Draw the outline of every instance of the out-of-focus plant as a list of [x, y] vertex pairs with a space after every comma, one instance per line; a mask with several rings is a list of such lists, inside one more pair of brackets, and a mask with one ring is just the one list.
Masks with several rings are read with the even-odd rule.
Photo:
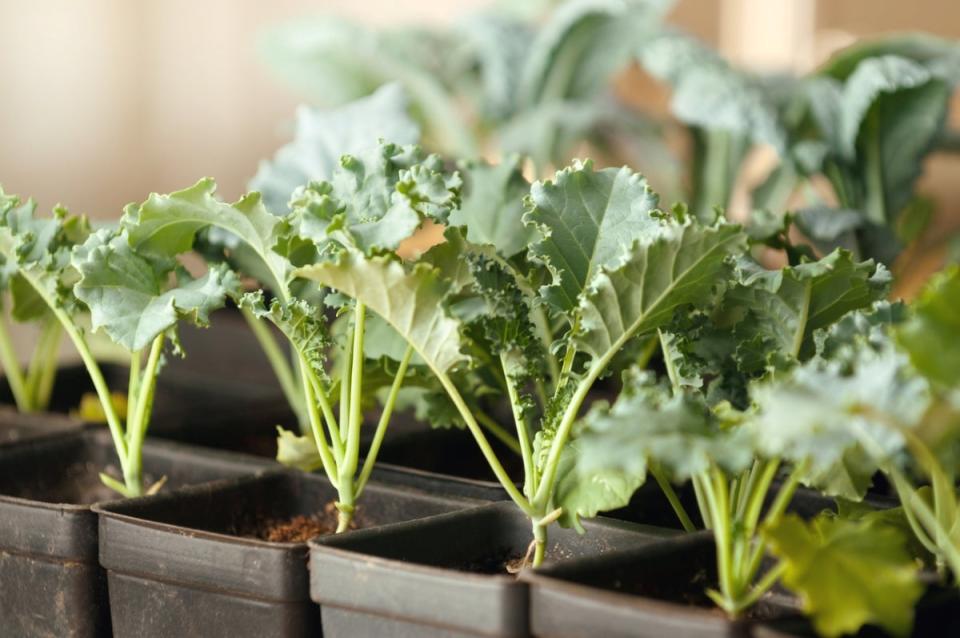
[[675, 182], [675, 161], [662, 143], [660, 124], [616, 98], [611, 86], [612, 78], [631, 63], [636, 45], [658, 29], [669, 3], [659, 0], [575, 0], [562, 3], [544, 16], [498, 7], [466, 18], [449, 28], [404, 27], [376, 30], [330, 16], [296, 20], [266, 33], [262, 47], [265, 58], [278, 75], [314, 102], [330, 106], [365, 96], [386, 83], [397, 82], [410, 97], [412, 112], [423, 128], [425, 146], [459, 158], [516, 153], [530, 157], [538, 174], [549, 174], [551, 167], [564, 164], [587, 143], [599, 154], [639, 167], [664, 189]]

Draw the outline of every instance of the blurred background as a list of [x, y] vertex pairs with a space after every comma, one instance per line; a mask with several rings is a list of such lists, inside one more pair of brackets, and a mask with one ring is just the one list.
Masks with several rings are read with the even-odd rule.
[[[291, 138], [294, 107], [304, 99], [277, 79], [262, 61], [257, 42], [270, 26], [314, 13], [336, 14], [380, 28], [402, 24], [445, 25], [490, 5], [489, 0], [349, 0], [204, 0], [200, 2], [183, 0], [37, 0], [30, 2], [0, 1], [0, 28], [6, 54], [0, 60], [4, 96], [0, 110], [0, 182], [8, 192], [34, 196], [44, 210], [58, 202], [96, 217], [116, 217], [125, 203], [142, 199], [151, 191], [165, 192], [193, 184], [199, 176], [214, 176], [227, 199], [240, 195], [259, 162]], [[735, 63], [759, 71], [808, 71], [856, 39], [889, 31], [922, 30], [948, 37], [960, 37], [960, 3], [939, 0], [679, 0], [667, 20], [701, 38]], [[949, 212], [960, 206], [960, 159], [935, 156], [928, 165], [921, 187]], [[618, 77], [617, 92], [649, 112], [666, 112], [669, 93], [635, 67]], [[951, 119], [956, 126], [960, 109], [954, 102]]]

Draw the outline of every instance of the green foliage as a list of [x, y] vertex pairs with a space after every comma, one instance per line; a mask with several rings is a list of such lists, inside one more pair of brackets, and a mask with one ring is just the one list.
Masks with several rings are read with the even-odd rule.
[[418, 127], [408, 114], [408, 100], [400, 85], [390, 84], [383, 86], [369, 96], [333, 109], [323, 109], [301, 106], [297, 109], [294, 140], [279, 149], [272, 160], [261, 162], [256, 174], [250, 183], [250, 188], [260, 192], [268, 209], [277, 214], [286, 213], [289, 198], [297, 188], [312, 181], [329, 180], [343, 155], [356, 155], [376, 146], [382, 138], [397, 144], [415, 144], [420, 136]]
[[960, 313], [960, 268], [953, 266], [935, 277], [912, 306], [913, 314], [899, 329], [897, 335], [899, 343], [907, 351], [914, 366], [935, 382], [954, 388], [960, 387]]
[[793, 515], [788, 515], [763, 531], [770, 542], [772, 552], [785, 563], [782, 579], [785, 585], [800, 595], [805, 612], [810, 615], [819, 635], [834, 637], [855, 632], [864, 624], [875, 624], [898, 636], [907, 636], [912, 628], [915, 603], [923, 592], [916, 564], [906, 552], [904, 534], [894, 527], [881, 525], [877, 520], [851, 521], [823, 515], [808, 523]]

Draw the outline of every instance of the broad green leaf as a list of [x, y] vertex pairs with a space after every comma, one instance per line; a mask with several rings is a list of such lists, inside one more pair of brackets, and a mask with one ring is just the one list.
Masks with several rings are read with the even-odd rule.
[[810, 615], [818, 634], [831, 638], [856, 632], [864, 624], [876, 624], [898, 637], [909, 635], [913, 624], [914, 606], [925, 589], [919, 579], [918, 567], [905, 550], [905, 537], [896, 527], [883, 525], [880, 521], [851, 521], [828, 516], [821, 516], [806, 524], [797, 515], [788, 514], [763, 531], [772, 551], [787, 566], [782, 578], [783, 583], [800, 596], [805, 612]]
[[912, 316], [897, 331], [898, 342], [907, 351], [914, 366], [930, 379], [947, 387], [960, 388], [960, 267], [954, 265], [936, 276], [927, 286], [912, 306]]
[[845, 84], [843, 91], [843, 104], [840, 133], [843, 151], [848, 159], [853, 159], [856, 153], [855, 146], [862, 124], [869, 111], [881, 95], [912, 89], [928, 84], [934, 79], [926, 68], [905, 58], [891, 55], [886, 55], [862, 60]]
[[503, 257], [509, 258], [526, 249], [533, 235], [533, 230], [523, 222], [524, 198], [531, 187], [521, 173], [522, 159], [518, 156], [511, 156], [495, 166], [479, 161], [463, 162], [458, 165], [465, 181], [462, 205], [450, 212], [449, 225], [466, 227], [466, 239], [473, 243], [493, 245]]
[[576, 0], [565, 3], [553, 12], [546, 24], [540, 29], [530, 47], [521, 78], [519, 101], [522, 105], [581, 96], [593, 96], [604, 90], [612, 74], [627, 64], [633, 45], [658, 24], [660, 15], [654, 3], [632, 0], [624, 2], [613, 0]]
[[777, 270], [765, 270], [752, 263], [741, 266], [741, 284], [730, 289], [723, 302], [729, 313], [738, 308], [740, 313], [750, 313], [743, 318], [748, 322], [746, 336], [760, 337], [766, 349], [785, 355], [788, 360], [809, 358], [815, 351], [813, 337], [814, 331], [828, 326], [850, 311], [868, 307], [886, 296], [890, 280], [889, 271], [871, 261], [855, 262], [850, 252], [838, 250], [819, 260]]
[[956, 41], [938, 37], [927, 33], [916, 32], [912, 33], [908, 32], [881, 36], [877, 38], [859, 41], [835, 54], [819, 72], [843, 81], [856, 71], [860, 63], [866, 59], [889, 55], [901, 57], [926, 65], [953, 56], [960, 47]]
[[229, 233], [253, 251], [263, 268], [264, 276], [270, 279], [261, 283], [275, 291], [285, 289], [291, 267], [288, 259], [273, 249], [285, 227], [282, 220], [267, 211], [257, 193], [248, 194], [232, 205], [215, 198], [216, 184], [211, 178], [203, 178], [192, 187], [166, 195], [153, 194], [140, 205], [131, 204], [126, 208], [121, 224], [128, 234], [132, 249], [139, 253], [167, 258], [189, 251], [193, 246], [198, 232], [207, 228], [217, 228]]
[[650, 381], [652, 376], [634, 371], [625, 378], [624, 390], [611, 408], [593, 408], [578, 425], [579, 468], [586, 479], [595, 471], [605, 472], [620, 471], [643, 479], [650, 464], [658, 464], [677, 483], [683, 482], [715, 465], [735, 473], [747, 467], [753, 459], [753, 446], [748, 431], [738, 427], [725, 429], [702, 401], [691, 395], [674, 394]]
[[311, 473], [322, 468], [323, 464], [312, 435], [298, 435], [290, 431], [278, 426], [277, 431], [277, 461], [283, 465]]
[[880, 464], [893, 460], [904, 450], [905, 440], [899, 429], [915, 427], [923, 416], [931, 402], [930, 388], [926, 382], [911, 372], [905, 356], [888, 346], [881, 349], [861, 348], [855, 360], [837, 363], [814, 359], [771, 381], [755, 384], [751, 393], [759, 412], [747, 427], [751, 428], [762, 452], [772, 457], [784, 458], [806, 468], [803, 480], [832, 494], [855, 500], [861, 498], [870, 478]]
[[782, 155], [786, 151], [787, 135], [778, 112], [780, 87], [776, 84], [734, 68], [694, 37], [673, 30], [663, 30], [645, 41], [639, 48], [638, 56], [641, 63], [652, 75], [670, 84], [673, 89], [671, 100], [671, 110], [678, 119], [686, 124], [710, 131], [725, 131], [752, 139], [756, 142], [772, 144]]
[[460, 324], [447, 315], [443, 305], [450, 286], [430, 264], [418, 264], [409, 269], [391, 255], [368, 257], [351, 251], [341, 255], [337, 262], [321, 263], [298, 269], [295, 275], [334, 289], [364, 304], [384, 320], [409, 342], [428, 365], [439, 374], [444, 374], [467, 359], [461, 350]]
[[530, 25], [499, 13], [484, 12], [477, 15], [469, 16], [457, 24], [454, 29], [458, 42], [456, 52], [462, 76], [469, 77], [468, 69], [475, 68], [477, 75], [477, 86], [464, 89], [478, 105], [479, 114], [486, 120], [499, 121], [508, 117], [516, 110], [520, 80], [534, 34]]
[[106, 231], [100, 231], [89, 239], [83, 251], [78, 251], [74, 265], [81, 277], [74, 288], [74, 293], [90, 310], [93, 330], [102, 329], [117, 343], [132, 352], [137, 352], [148, 346], [156, 336], [174, 328], [178, 320], [185, 317], [197, 325], [208, 326], [210, 312], [223, 306], [226, 296], [236, 291], [239, 285], [233, 273], [221, 265], [212, 266], [207, 273], [194, 280], [184, 272], [176, 272], [177, 286], [167, 288], [167, 281], [174, 270], [173, 264], [152, 262], [134, 252], [124, 234], [115, 235]]
[[444, 63], [453, 45], [451, 35], [417, 28], [393, 29], [378, 33], [359, 24], [328, 15], [308, 19], [300, 18], [270, 29], [261, 40], [260, 50], [269, 65], [289, 84], [320, 104], [340, 104], [369, 94], [382, 85], [393, 82], [401, 84], [411, 100], [412, 111], [418, 113], [424, 126], [425, 136], [440, 148], [455, 155], [468, 157], [477, 155], [476, 143], [455, 100], [446, 86]]
[[581, 531], [580, 518], [593, 518], [599, 513], [619, 508], [628, 504], [633, 494], [645, 482], [645, 474], [622, 469], [614, 464], [608, 466], [585, 469], [581, 467], [582, 458], [580, 440], [573, 440], [566, 445], [562, 453], [557, 473], [557, 482], [553, 499], [554, 506], [564, 508], [559, 523], [565, 527], [573, 527]]
[[394, 250], [417, 229], [425, 217], [444, 224], [450, 212], [459, 202], [460, 179], [458, 175], [444, 173], [442, 160], [436, 155], [426, 155], [416, 146], [401, 147], [390, 143], [381, 143], [359, 156], [344, 156], [328, 182], [313, 182], [295, 192], [291, 202], [292, 214], [287, 220], [303, 238], [310, 239], [320, 246], [335, 241], [341, 245], [356, 248], [368, 254], [381, 250]]
[[322, 109], [302, 105], [297, 109], [294, 140], [280, 148], [272, 160], [261, 162], [256, 175], [250, 182], [249, 189], [260, 191], [267, 209], [276, 214], [286, 214], [288, 201], [296, 188], [316, 180], [330, 180], [342, 156], [359, 154], [368, 149], [376, 147], [381, 139], [400, 144], [412, 144], [418, 142], [419, 132], [417, 124], [407, 115], [408, 101], [401, 86], [388, 83], [370, 95], [333, 109]]
[[539, 231], [540, 239], [530, 247], [530, 254], [544, 263], [553, 274], [553, 282], [540, 290], [544, 299], [557, 309], [567, 313], [577, 307], [581, 294], [601, 269], [610, 269], [620, 264], [637, 240], [654, 238], [662, 232], [663, 222], [653, 215], [659, 201], [643, 177], [625, 168], [594, 171], [592, 161], [578, 162], [557, 173], [554, 181], [533, 183], [525, 222]]
[[579, 348], [599, 360], [618, 350], [630, 337], [655, 330], [668, 322], [677, 308], [705, 297], [726, 278], [726, 257], [746, 246], [746, 237], [736, 225], [703, 226], [691, 219], [679, 224], [661, 224], [661, 236], [645, 241], [636, 241], [619, 262], [600, 270], [592, 280], [579, 305], [581, 316], [581, 331], [573, 336]]

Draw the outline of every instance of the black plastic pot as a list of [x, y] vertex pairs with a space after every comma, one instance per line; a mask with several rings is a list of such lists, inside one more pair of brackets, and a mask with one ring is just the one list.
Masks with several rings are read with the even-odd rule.
[[[310, 601], [306, 543], [296, 542], [267, 542], [251, 535], [259, 521], [320, 513], [337, 495], [324, 477], [279, 471], [253, 478], [245, 478], [182, 490], [177, 493], [97, 506], [100, 515], [101, 563], [108, 572], [114, 636], [205, 636], [303, 636], [319, 634], [319, 609]], [[434, 496], [423, 489], [393, 487], [370, 481], [364, 493], [356, 516], [374, 525], [431, 516], [474, 505], [464, 500]]]
[[[108, 434], [101, 431], [76, 431], [61, 435], [30, 440], [0, 448], [0, 579], [0, 636], [100, 636], [109, 634], [109, 614], [105, 578], [98, 562], [97, 516], [90, 509], [91, 502], [118, 497], [100, 484], [98, 473], [115, 465], [115, 455]], [[143, 460], [146, 475], [155, 479], [166, 477], [165, 491], [184, 485], [257, 472], [262, 466], [235, 455], [195, 450], [171, 443], [146, 443]]]
[[[522, 572], [521, 579], [530, 584], [531, 627], [534, 636], [564, 638], [604, 636], [642, 638], [668, 636], [682, 638], [754, 637], [759, 638], [816, 638], [811, 622], [801, 614], [799, 601], [787, 591], [775, 589], [760, 600], [745, 620], [729, 621], [703, 592], [709, 586], [715, 586], [717, 575], [713, 538], [707, 531], [657, 541], [642, 547], [614, 551], [593, 560], [576, 560]], [[960, 593], [932, 586], [918, 603], [913, 636], [929, 638], [960, 635]], [[888, 634], [868, 625], [855, 635], [859, 638], [882, 638]]]
[[[511, 503], [495, 503], [462, 512], [335, 537], [318, 538], [311, 541], [311, 597], [320, 604], [325, 637], [362, 636], [420, 637], [427, 636], [526, 636], [528, 631], [527, 585], [505, 571], [504, 559], [523, 558], [531, 540], [530, 521]], [[586, 534], [551, 527], [548, 543], [548, 562], [581, 556], [597, 556], [611, 549], [644, 545], [672, 531], [615, 521], [585, 521]]]
[[[702, 591], [716, 581], [716, 564], [712, 536], [708, 533], [697, 533], [665, 539], [639, 547], [609, 553], [591, 560], [576, 560], [523, 571], [521, 579], [530, 584], [531, 627], [533, 635], [566, 638], [592, 636], [648, 638], [703, 638], [790, 635], [759, 625], [755, 620], [730, 621], [714, 607]], [[795, 602], [790, 597], [771, 595], [758, 604], [755, 614], [770, 620], [797, 617]]]
[[63, 434], [68, 432], [80, 430], [83, 426], [81, 422], [60, 414], [50, 413], [20, 413], [13, 409], [0, 407], [0, 446], [17, 443], [28, 440]]

